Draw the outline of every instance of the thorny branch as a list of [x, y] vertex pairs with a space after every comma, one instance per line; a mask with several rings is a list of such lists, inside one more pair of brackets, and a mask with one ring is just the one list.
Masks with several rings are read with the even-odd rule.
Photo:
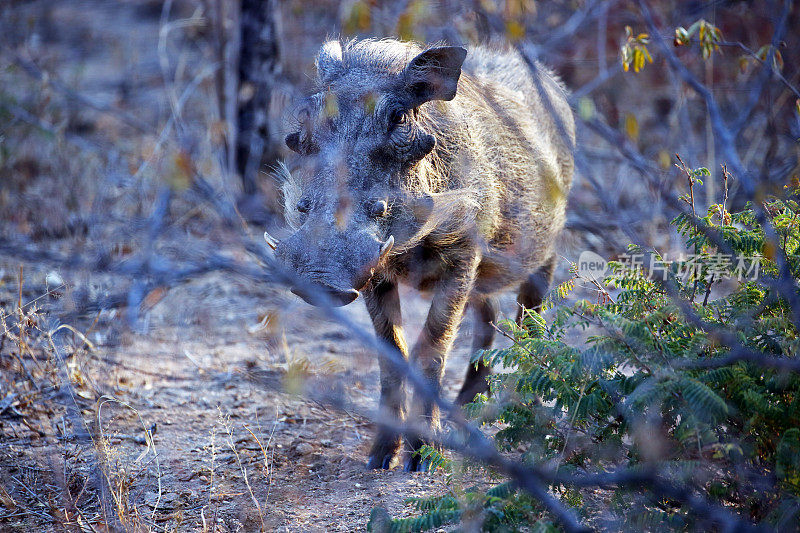
[[[443, 435], [425, 435], [431, 442], [438, 443], [460, 454], [493, 467], [510, 477], [521, 488], [536, 498], [570, 531], [587, 531], [575, 514], [547, 492], [545, 487], [554, 479], [553, 475], [502, 456], [487, 437], [473, 424], [467, 420], [459, 407], [442, 398], [416, 367], [404, 359], [400, 353], [355, 322], [337, 308], [331, 306], [326, 294], [319, 293], [315, 296], [328, 316], [352, 333], [363, 344], [385, 359], [407, 378], [416, 391], [439, 407], [449, 423], [459, 431]], [[239, 243], [261, 261], [265, 269], [246, 265], [217, 257], [210, 259], [206, 268], [212, 268], [246, 276], [256, 281], [281, 284], [285, 286], [298, 285], [301, 281], [279, 267], [270, 256], [264, 245], [254, 242], [249, 236], [241, 234]], [[729, 514], [720, 519], [720, 511], [699, 496], [675, 486], [653, 474], [653, 483], [659, 487], [661, 492], [688, 504], [694, 502], [692, 506], [697, 511], [707, 511], [708, 517], [725, 524], [741, 523], [742, 530], [746, 530], [752, 526]], [[617, 477], [610, 476], [590, 478], [558, 478], [558, 483], [586, 486], [592, 478], [596, 481], [596, 486], [606, 486]], [[616, 476], [626, 482], [619, 484], [642, 485], [642, 479], [620, 475]], [[418, 435], [424, 430], [417, 427], [401, 427], [396, 420], [395, 425], [407, 432]], [[368, 417], [375, 422], [375, 414]], [[314, 291], [314, 287], [307, 287], [308, 291]]]

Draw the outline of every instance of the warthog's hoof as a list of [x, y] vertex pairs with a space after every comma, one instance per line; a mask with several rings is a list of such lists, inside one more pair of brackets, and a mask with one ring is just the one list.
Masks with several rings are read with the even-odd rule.
[[407, 457], [405, 462], [404, 469], [405, 472], [428, 472], [430, 469], [430, 462], [427, 460], [422, 460], [417, 454], [412, 454]]
[[370, 470], [375, 469], [390, 469], [393, 460], [395, 456], [392, 452], [391, 454], [377, 455], [370, 455], [369, 459], [367, 463], [366, 468]]
[[430, 459], [423, 456], [420, 452], [423, 445], [430, 444], [416, 438], [410, 445], [411, 452], [406, 457], [404, 467], [404, 472], [426, 472], [431, 471], [432, 467]]
[[373, 444], [366, 467], [368, 469], [390, 469], [392, 462], [400, 448], [401, 444], [400, 437], [378, 435]]

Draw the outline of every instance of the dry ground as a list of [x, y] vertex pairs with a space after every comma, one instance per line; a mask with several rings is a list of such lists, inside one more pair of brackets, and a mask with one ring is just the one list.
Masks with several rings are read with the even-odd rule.
[[[308, 386], [336, 389], [358, 408], [372, 409], [376, 403], [378, 370], [373, 356], [319, 312], [292, 296], [270, 287], [261, 287], [221, 274], [209, 274], [167, 292], [144, 315], [145, 332], [133, 333], [123, 326], [124, 316], [106, 311], [85, 331], [96, 348], [68, 360], [86, 426], [95, 432], [94, 444], [59, 440], [63, 418], [59, 410], [38, 416], [22, 401], [0, 419], [0, 462], [2, 473], [0, 528], [13, 531], [60, 530], [68, 520], [58, 522], [59, 479], [64, 479], [80, 508], [82, 480], [91, 492], [91, 455], [99, 456], [113, 489], [127, 495], [132, 507], [126, 511], [129, 524], [159, 530], [193, 531], [217, 521], [220, 531], [250, 531], [262, 526], [269, 531], [348, 531], [364, 529], [374, 506], [385, 506], [394, 517], [412, 512], [404, 498], [440, 493], [447, 486], [444, 474], [406, 474], [399, 466], [390, 471], [365, 471], [364, 465], [374, 427], [361, 416], [332, 409], [292, 393]], [[468, 360], [470, 319], [468, 315], [447, 367], [446, 391], [453, 398]], [[3, 305], [18, 299], [18, 267], [23, 262], [7, 256], [1, 259]], [[410, 289], [403, 294], [409, 339], [413, 339], [429, 303]], [[24, 281], [32, 287], [44, 287], [50, 266], [25, 266]], [[360, 299], [346, 309], [361, 325], [371, 327]], [[85, 522], [102, 523], [99, 508], [83, 508]], [[148, 451], [143, 426], [151, 429], [158, 460]], [[23, 303], [41, 295], [23, 288]], [[506, 298], [504, 312], [513, 313], [514, 299]], [[102, 394], [124, 403], [103, 402]], [[266, 327], [260, 327], [266, 314], [271, 317]]]

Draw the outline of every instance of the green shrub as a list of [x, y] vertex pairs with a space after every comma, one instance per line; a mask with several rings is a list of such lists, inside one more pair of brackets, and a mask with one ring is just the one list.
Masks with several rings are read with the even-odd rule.
[[[515, 341], [511, 347], [477, 354], [489, 364], [506, 368], [490, 377], [491, 396], [478, 396], [468, 410], [478, 423], [498, 429], [493, 439], [500, 450], [531, 465], [563, 474], [603, 472], [623, 468], [655, 469], [663, 480], [691, 490], [744, 519], [782, 530], [797, 526], [800, 507], [800, 383], [797, 318], [792, 315], [792, 299], [798, 298], [797, 281], [800, 271], [799, 188], [788, 188], [786, 198], [766, 200], [764, 212], [777, 234], [777, 246], [768, 238], [751, 205], [739, 213], [728, 213], [722, 205], [713, 205], [702, 219], [684, 213], [672, 221], [693, 257], [665, 264], [666, 270], [633, 269], [631, 261], [612, 262], [607, 277], [592, 284], [597, 300], [557, 306], [548, 315], [551, 321], [529, 312], [520, 326], [508, 320], [503, 325]], [[605, 486], [599, 489], [579, 489], [563, 484], [551, 484], [550, 490], [589, 523], [614, 529], [706, 529], [710, 522], [687, 506], [653, 491], [646, 483], [636, 487]], [[452, 488], [452, 495], [413, 502], [420, 513], [419, 518], [389, 522], [391, 531], [421, 531], [461, 519], [469, 507], [479, 505], [484, 530], [541, 530], [557, 528], [536, 501], [506, 482], [486, 490]], [[663, 259], [653, 251], [630, 246], [628, 258], [641, 254], [646, 267]], [[554, 292], [550, 304], [583, 280], [577, 276]], [[737, 257], [756, 258], [758, 274], [751, 259], [740, 261]]]

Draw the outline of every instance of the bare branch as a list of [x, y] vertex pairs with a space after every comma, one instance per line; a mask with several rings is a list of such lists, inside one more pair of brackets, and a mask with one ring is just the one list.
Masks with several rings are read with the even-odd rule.
[[44, 71], [33, 62], [24, 58], [15, 53], [12, 59], [13, 63], [20, 67], [26, 74], [39, 81], [52, 87], [67, 98], [80, 104], [100, 112], [107, 113], [114, 116], [127, 125], [143, 133], [149, 133], [152, 129], [151, 127], [136, 117], [127, 112], [101, 103], [95, 102], [71, 89], [53, 75]]
[[[761, 64], [761, 68], [748, 93], [748, 99], [745, 105], [740, 111], [738, 120], [732, 126], [732, 130], [737, 135], [748, 123], [753, 110], [760, 100], [761, 95], [771, 74], [775, 74], [782, 82], [800, 98], [800, 94], [773, 66], [773, 60], [777, 49], [782, 39], [786, 29], [788, 17], [792, 4], [792, 0], [784, 0], [782, 11], [774, 32], [770, 48], [765, 59]], [[760, 61], [757, 55], [740, 43], [739, 46]]]
[[721, 111], [712, 93], [678, 58], [663, 38], [655, 22], [649, 6], [645, 0], [637, 0], [644, 20], [656, 45], [660, 48], [670, 66], [680, 77], [686, 83], [702, 97], [706, 105], [718, 143], [727, 162], [744, 181], [750, 182], [749, 178], [745, 179], [747, 172], [741, 161], [735, 146], [735, 134], [723, 120]]

